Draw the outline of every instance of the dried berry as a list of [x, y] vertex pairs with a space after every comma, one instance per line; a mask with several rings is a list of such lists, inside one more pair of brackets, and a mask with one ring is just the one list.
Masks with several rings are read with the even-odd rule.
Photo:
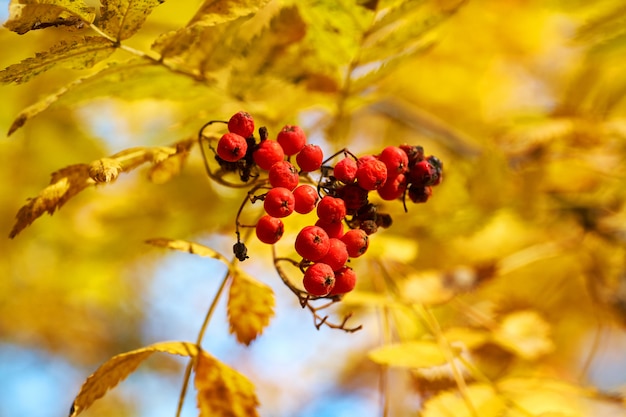
[[336, 190], [336, 196], [344, 201], [345, 207], [346, 205], [347, 212], [351, 213], [355, 212], [368, 203], [368, 191], [362, 188], [356, 184], [348, 184]]
[[230, 162], [236, 162], [243, 158], [246, 154], [248, 148], [246, 139], [242, 136], [235, 133], [230, 133], [230, 132], [223, 135], [218, 142], [216, 154], [225, 161]]
[[286, 155], [294, 155], [302, 150], [306, 143], [306, 136], [303, 130], [299, 126], [295, 125], [286, 125], [282, 129], [277, 136], [277, 141], [283, 149]]
[[229, 132], [237, 134], [245, 138], [249, 137], [253, 134], [254, 130], [254, 121], [252, 117], [248, 112], [240, 111], [231, 117], [228, 122], [228, 128]]
[[414, 203], [424, 203], [428, 201], [432, 194], [432, 188], [429, 186], [423, 186], [418, 184], [414, 184], [409, 187], [408, 191], [409, 199]]
[[257, 238], [262, 242], [268, 244], [273, 244], [277, 242], [283, 235], [284, 231], [284, 227], [283, 223], [280, 219], [273, 217], [269, 215], [263, 215], [259, 220], [257, 224], [255, 229]]
[[333, 289], [335, 280], [334, 273], [329, 265], [322, 263], [316, 263], [308, 267], [303, 276], [303, 283], [304, 287], [309, 294], [316, 296], [325, 296]]

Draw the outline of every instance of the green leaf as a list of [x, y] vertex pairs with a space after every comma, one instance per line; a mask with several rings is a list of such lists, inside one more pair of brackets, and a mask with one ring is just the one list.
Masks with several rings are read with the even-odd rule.
[[173, 342], [161, 342], [132, 351], [117, 355], [111, 358], [102, 365], [91, 375], [87, 379], [81, 388], [79, 393], [73, 403], [70, 412], [70, 417], [75, 417], [92, 405], [98, 399], [104, 396], [108, 390], [114, 387], [120, 382], [126, 378], [146, 359], [155, 352], [162, 352], [182, 356], [196, 357], [198, 354], [198, 347], [192, 343], [175, 341]]
[[269, 0], [205, 0], [193, 18], [190, 22], [191, 25], [200, 23], [203, 26], [212, 26], [234, 20], [240, 17], [247, 16], [255, 13], [269, 2]]
[[52, 47], [49, 51], [37, 53], [34, 58], [28, 58], [19, 63], [10, 66], [0, 72], [0, 82], [5, 83], [12, 83], [20, 84], [28, 81], [33, 77], [55, 67], [78, 69], [83, 69], [90, 68], [98, 62], [110, 56], [115, 50], [115, 46], [109, 41], [101, 37], [92, 36], [70, 41], [62, 41]]
[[196, 81], [186, 74], [182, 75], [144, 59], [137, 59], [121, 63], [115, 63], [96, 73], [76, 80], [60, 89], [56, 92], [23, 110], [17, 117], [9, 129], [9, 136], [31, 119], [54, 105], [71, 105], [99, 97], [114, 97], [132, 100], [144, 98], [161, 99], [179, 99], [184, 100], [198, 97], [206, 93], [206, 85]]
[[401, 343], [388, 345], [370, 351], [368, 355], [371, 360], [379, 364], [396, 367], [415, 368], [422, 368], [442, 365], [446, 363], [446, 358], [438, 344], [434, 341], [412, 341]]
[[161, 4], [166, 0], [102, 0], [101, 17], [98, 21], [98, 25], [102, 28], [102, 30], [118, 40], [124, 40], [129, 38], [139, 30], [148, 16], [156, 6]]
[[52, 26], [74, 27], [78, 28], [82, 27], [83, 23], [92, 23], [95, 17], [94, 9], [88, 6], [81, 0], [12, 0], [9, 6], [9, 17], [4, 26], [10, 30], [19, 34], [24, 34], [31, 30], [41, 29]]

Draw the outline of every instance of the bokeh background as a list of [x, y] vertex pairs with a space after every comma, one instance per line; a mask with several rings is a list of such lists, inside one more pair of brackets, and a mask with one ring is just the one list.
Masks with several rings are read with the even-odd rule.
[[[229, 255], [234, 239], [234, 212], [244, 193], [213, 184], [205, 174], [197, 147], [180, 175], [163, 185], [149, 182], [144, 168], [122, 176], [113, 184], [84, 190], [52, 217], [45, 215], [14, 239], [7, 238], [19, 208], [48, 184], [51, 172], [71, 164], [88, 162], [130, 147], [168, 144], [194, 135], [205, 120], [224, 119], [244, 108], [273, 133], [286, 123], [300, 123], [328, 155], [346, 146], [355, 153], [376, 153], [389, 144], [416, 143], [445, 162], [445, 178], [430, 202], [403, 211], [400, 203], [383, 205], [394, 218], [394, 226], [374, 236], [369, 259], [355, 263], [362, 292], [383, 291], [379, 260], [390, 266], [400, 284], [406, 277], [402, 271], [440, 273], [461, 265], [471, 268], [491, 261], [507, 267], [483, 285], [452, 289], [458, 301], [434, 306], [434, 313], [444, 328], [471, 325], [471, 311], [479, 311], [497, 320], [513, 310], [535, 310], [549, 326], [552, 348], [530, 361], [485, 350], [476, 354], [494, 374], [548, 376], [618, 395], [626, 390], [626, 217], [625, 198], [626, 110], [623, 98], [626, 85], [624, 7], [616, 1], [471, 0], [430, 33], [426, 40], [358, 93], [345, 98], [345, 72], [368, 74], [372, 67], [351, 68], [358, 45], [357, 29], [343, 26], [346, 13], [302, 2], [298, 9], [305, 28], [303, 37], [276, 57], [274, 71], [308, 67], [304, 78], [245, 74], [247, 56], [232, 64], [232, 83], [189, 92], [165, 85], [134, 101], [99, 96], [43, 112], [10, 137], [0, 139], [0, 341], [0, 416], [65, 416], [84, 379], [110, 356], [163, 340], [194, 340], [225, 269], [219, 262], [150, 247], [143, 242], [156, 236], [196, 241]], [[365, 354], [386, 342], [417, 338], [426, 330], [413, 314], [392, 313], [376, 302], [349, 305], [364, 330], [353, 334], [314, 327], [310, 316], [277, 278], [267, 246], [250, 244], [252, 258], [243, 265], [249, 274], [271, 286], [276, 294], [276, 315], [260, 338], [245, 348], [228, 331], [225, 302], [221, 301], [203, 344], [209, 352], [249, 377], [256, 387], [262, 416], [381, 416], [381, 371]], [[185, 363], [156, 354], [134, 374], [85, 413], [89, 416], [174, 416]], [[84, 73], [56, 68], [22, 85], [0, 85], [0, 132], [6, 132], [19, 111]], [[146, 52], [157, 35], [184, 25], [199, 5], [194, 1], [169, 1], [156, 8], [139, 34], [127, 43]], [[0, 29], [0, 68], [42, 52], [65, 34], [60, 30], [34, 31], [22, 36]], [[414, 415], [420, 403], [418, 382], [404, 369], [387, 370], [390, 416]], [[626, 416], [619, 404], [603, 404], [602, 415]], [[196, 415], [192, 389], [182, 415]], [[0, 21], [8, 18], [8, 0], [0, 0]], [[291, 2], [271, 1], [270, 10], [290, 7]], [[431, 2], [429, 7], [446, 9], [446, 2]], [[296, 61], [299, 46], [310, 54]], [[318, 61], [328, 63], [328, 68], [309, 68]], [[388, 293], [402, 301], [403, 293]], [[128, 59], [121, 50], [115, 59]]]

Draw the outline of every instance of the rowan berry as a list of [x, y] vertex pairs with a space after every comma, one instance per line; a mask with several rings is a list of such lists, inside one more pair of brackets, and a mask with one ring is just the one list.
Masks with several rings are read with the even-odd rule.
[[319, 219], [315, 222], [315, 225], [320, 227], [325, 230], [329, 237], [330, 238], [341, 238], [344, 233], [344, 226], [343, 222], [329, 222]]
[[304, 287], [309, 294], [316, 296], [325, 296], [334, 288], [335, 277], [334, 273], [329, 265], [322, 263], [315, 263], [307, 268], [303, 277], [303, 283]]
[[283, 187], [275, 187], [268, 191], [269, 192], [265, 195], [264, 204], [264, 208], [267, 214], [276, 218], [282, 218], [288, 216], [294, 211], [295, 205], [295, 199], [293, 193], [289, 190]]
[[377, 190], [378, 193], [383, 200], [394, 200], [402, 196], [406, 189], [406, 178], [404, 174], [400, 174], [393, 178], [388, 178], [384, 185]]
[[286, 155], [294, 155], [298, 153], [305, 146], [306, 142], [306, 136], [303, 130], [299, 126], [295, 125], [287, 125], [277, 134], [277, 141], [282, 147]]
[[273, 244], [277, 242], [283, 235], [284, 231], [284, 227], [283, 222], [279, 219], [266, 214], [260, 218], [257, 224], [255, 229], [257, 238], [262, 242], [268, 244]]
[[321, 227], [315, 226], [305, 226], [298, 234], [295, 241], [295, 248], [297, 253], [305, 259], [313, 261], [317, 261], [327, 254], [330, 246], [330, 243], [328, 235]]
[[427, 202], [432, 195], [432, 188], [429, 186], [425, 186], [417, 184], [413, 184], [408, 188], [408, 193], [410, 200], [414, 203], [423, 203]]
[[394, 178], [399, 175], [407, 171], [408, 167], [409, 160], [407, 155], [400, 147], [394, 146], [385, 147], [379, 156], [378, 159], [384, 163], [387, 169], [387, 174], [388, 178]]
[[336, 198], [328, 195], [323, 197], [317, 206], [317, 212], [318, 218], [324, 221], [329, 222], [341, 222], [345, 218], [346, 214], [346, 206], [344, 202], [341, 198]]
[[298, 185], [299, 179], [298, 172], [294, 166], [288, 161], [278, 161], [271, 166], [268, 175], [270, 184], [274, 187], [283, 187], [292, 190]]
[[348, 293], [354, 289], [356, 285], [356, 275], [353, 269], [347, 266], [345, 266], [334, 272], [335, 278], [335, 282], [333, 288], [328, 295], [336, 295]]
[[319, 196], [316, 189], [309, 185], [304, 184], [300, 185], [293, 190], [293, 194], [295, 199], [295, 212], [302, 214], [306, 214], [314, 210], [318, 201], [319, 201]]
[[344, 234], [341, 239], [346, 245], [346, 247], [350, 258], [356, 258], [362, 255], [367, 251], [369, 244], [369, 238], [368, 234], [364, 231], [360, 229], [351, 229]]
[[252, 136], [254, 129], [254, 121], [252, 117], [249, 113], [243, 111], [239, 111], [230, 118], [228, 122], [228, 128], [229, 132], [237, 134], [245, 138]]
[[337, 270], [344, 266], [349, 256], [346, 244], [339, 239], [335, 238], [329, 238], [329, 249], [326, 255], [320, 259], [320, 262], [324, 263], [329, 265], [333, 271]]
[[413, 166], [416, 163], [424, 159], [424, 150], [422, 146], [416, 146], [405, 144], [399, 146], [407, 155], [409, 163], [409, 167]]
[[296, 161], [302, 172], [312, 172], [317, 170], [321, 167], [323, 160], [323, 153], [322, 149], [318, 145], [312, 144], [306, 144], [300, 151], [296, 156]]
[[269, 170], [274, 163], [284, 160], [284, 152], [281, 146], [276, 141], [272, 140], [262, 140], [255, 148], [253, 154], [253, 160], [260, 168], [265, 170]]
[[352, 213], [356, 211], [368, 203], [368, 191], [362, 188], [356, 184], [348, 184], [336, 190], [336, 196], [344, 201], [344, 203], [348, 212]]
[[218, 156], [225, 161], [230, 162], [235, 162], [241, 159], [246, 155], [247, 149], [247, 141], [243, 136], [230, 132], [223, 135], [218, 142], [217, 149], [216, 151]]
[[385, 164], [381, 161], [374, 158], [360, 158], [357, 164], [358, 166], [356, 174], [357, 184], [362, 188], [369, 191], [377, 189], [383, 185], [387, 179], [387, 169]]
[[357, 163], [352, 157], [346, 157], [335, 164], [333, 171], [333, 176], [338, 180], [346, 184], [353, 183], [356, 177]]
[[408, 179], [410, 183], [419, 186], [426, 186], [431, 185], [438, 178], [438, 174], [436, 169], [430, 164], [428, 160], [424, 159], [424, 160], [418, 162], [412, 167], [408, 173]]

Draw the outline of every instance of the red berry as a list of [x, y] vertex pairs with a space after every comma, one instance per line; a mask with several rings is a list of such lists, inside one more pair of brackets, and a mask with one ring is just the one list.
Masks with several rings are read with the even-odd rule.
[[425, 159], [415, 164], [410, 170], [408, 174], [409, 182], [417, 186], [430, 186], [437, 185], [441, 182], [442, 174], [442, 164], [440, 160], [434, 156], [430, 156]]
[[323, 197], [317, 206], [317, 212], [318, 218], [324, 221], [329, 222], [341, 222], [345, 218], [346, 214], [346, 206], [344, 202], [341, 198], [336, 198], [328, 195]]
[[235, 162], [244, 157], [247, 151], [247, 142], [244, 137], [235, 133], [227, 133], [222, 136], [218, 142], [216, 153], [222, 159], [229, 162]]
[[349, 256], [347, 249], [346, 244], [339, 239], [335, 238], [330, 238], [329, 241], [330, 242], [329, 249], [326, 255], [320, 259], [320, 262], [327, 264], [331, 267], [333, 271], [337, 270], [344, 266]]
[[299, 152], [296, 157], [296, 161], [302, 172], [312, 172], [317, 170], [321, 167], [323, 160], [323, 153], [322, 149], [318, 146], [314, 144], [307, 144]]
[[368, 203], [368, 191], [362, 188], [356, 184], [348, 184], [343, 187], [337, 190], [337, 197], [343, 199], [348, 211], [351, 212], [355, 212]]
[[304, 184], [299, 186], [294, 189], [293, 193], [295, 200], [295, 212], [302, 214], [306, 214], [314, 210], [318, 201], [319, 201], [319, 196], [316, 189], [309, 185]]
[[341, 239], [346, 245], [348, 253], [351, 258], [356, 258], [362, 255], [367, 251], [369, 244], [369, 238], [368, 234], [364, 231], [360, 229], [353, 229], [348, 231], [343, 235]]
[[334, 273], [329, 265], [322, 263], [315, 263], [306, 270], [303, 277], [303, 285], [308, 293], [315, 296], [325, 296], [333, 289], [335, 278]]
[[356, 174], [357, 184], [365, 190], [375, 190], [382, 186], [387, 179], [387, 169], [385, 165], [382, 161], [372, 158], [360, 158], [357, 164], [358, 166]]
[[394, 178], [388, 178], [384, 185], [377, 190], [378, 193], [383, 200], [394, 200], [402, 196], [406, 188], [406, 178], [404, 174], [400, 174]]
[[262, 140], [256, 147], [253, 153], [253, 160], [260, 168], [265, 170], [269, 170], [274, 163], [284, 160], [284, 152], [281, 146], [276, 141], [272, 140]]
[[299, 179], [298, 172], [294, 166], [288, 161], [280, 161], [273, 164], [270, 169], [268, 175], [270, 184], [274, 187], [283, 187], [292, 190], [298, 185]]
[[335, 295], [348, 293], [354, 289], [356, 285], [356, 275], [352, 268], [345, 266], [334, 272], [335, 276], [335, 282], [334, 286], [329, 295]]
[[304, 258], [313, 261], [317, 261], [327, 254], [330, 244], [328, 234], [321, 228], [317, 226], [305, 226], [298, 234], [295, 241], [295, 248], [297, 253]]
[[273, 244], [277, 242], [282, 236], [284, 232], [284, 226], [282, 221], [269, 215], [263, 215], [259, 220], [256, 226], [256, 234], [258, 239], [262, 242], [268, 244]]
[[330, 238], [341, 238], [344, 233], [344, 226], [343, 222], [327, 222], [323, 220], [318, 219], [315, 224], [315, 225], [320, 227], [325, 230], [329, 237]]
[[248, 112], [240, 111], [232, 116], [228, 122], [228, 128], [229, 132], [237, 134], [245, 138], [252, 136], [254, 129], [254, 122], [252, 117]]
[[277, 141], [282, 147], [286, 155], [293, 155], [297, 154], [301, 150], [302, 150], [306, 143], [306, 136], [303, 130], [299, 126], [295, 125], [286, 125], [282, 129], [277, 136]]
[[388, 178], [394, 178], [399, 175], [407, 171], [408, 167], [409, 160], [407, 154], [401, 148], [394, 146], [385, 147], [379, 156], [378, 159], [384, 163], [387, 169]]
[[264, 201], [264, 208], [267, 214], [273, 217], [280, 218], [286, 217], [294, 211], [295, 203], [295, 199], [293, 193], [289, 190], [283, 187], [274, 187], [266, 195]]
[[414, 184], [409, 187], [408, 193], [410, 200], [414, 203], [423, 203], [427, 202], [432, 195], [432, 188], [429, 186], [422, 186], [418, 184]]
[[334, 166], [333, 175], [336, 179], [346, 184], [354, 182], [356, 175], [357, 167], [357, 163], [354, 159], [349, 157], [346, 157], [341, 160]]

